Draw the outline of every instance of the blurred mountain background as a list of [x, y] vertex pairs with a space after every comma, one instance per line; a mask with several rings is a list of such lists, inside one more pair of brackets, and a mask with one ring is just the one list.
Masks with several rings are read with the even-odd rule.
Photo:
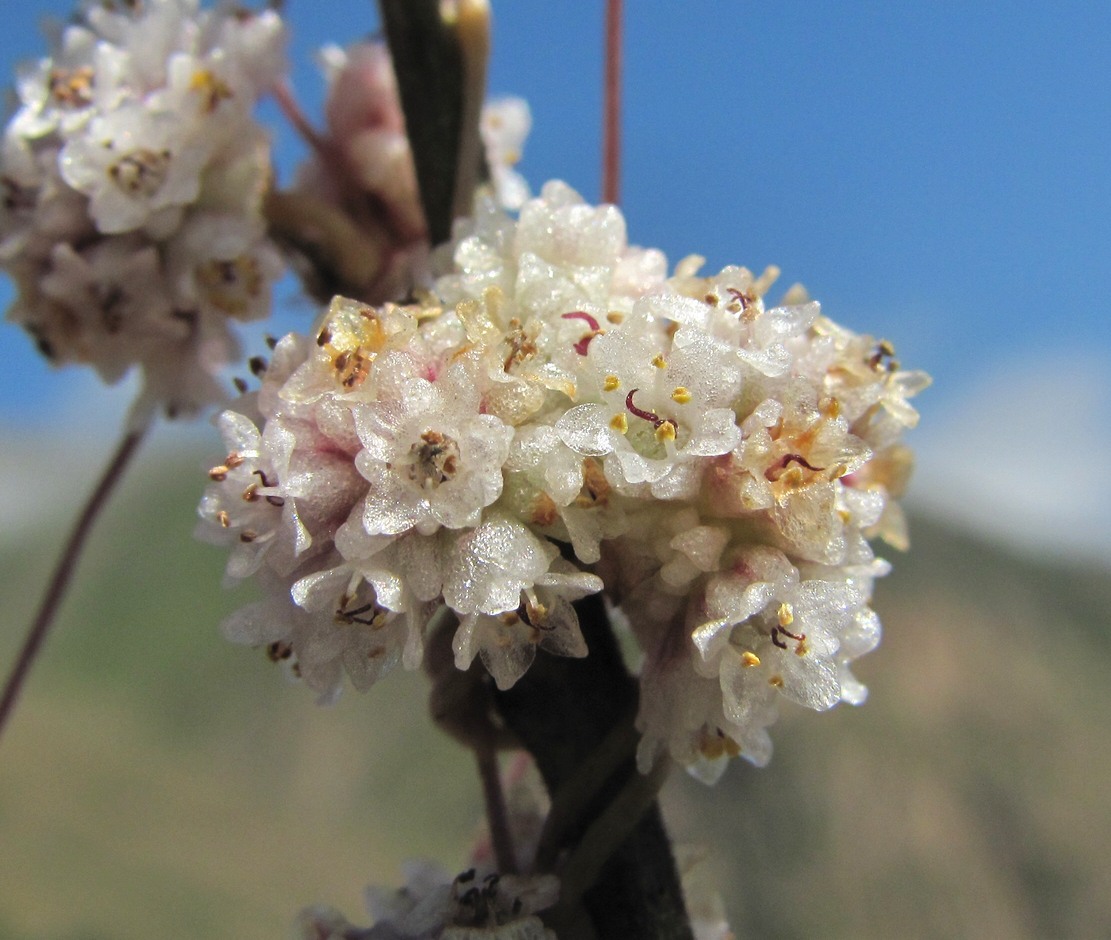
[[[360, 920], [365, 884], [400, 885], [402, 862], [422, 855], [461, 867], [480, 815], [480, 794], [469, 756], [433, 729], [425, 714], [424, 676], [396, 672], [364, 696], [348, 690], [336, 708], [318, 708], [305, 688], [289, 686], [264, 655], [223, 642], [215, 626], [249, 595], [219, 589], [225, 553], [190, 539], [207, 457], [200, 452], [144, 461], [110, 507], [82, 564], [79, 579], [0, 750], [0, 937], [15, 940], [110, 940], [287, 937], [299, 908], [323, 901]], [[777, 754], [764, 770], [737, 761], [714, 789], [676, 773], [665, 792], [667, 817], [676, 842], [701, 846], [739, 938], [1091, 938], [1111, 936], [1111, 696], [1107, 629], [1111, 603], [1111, 568], [1016, 552], [926, 518], [914, 518], [912, 549], [880, 585], [876, 603], [886, 628], [885, 642], [856, 670], [872, 689], [868, 704], [823, 715], [790, 711], [773, 731]], [[22, 453], [20, 462], [43, 468], [36, 484], [5, 494], [12, 508], [0, 542], [1, 662], [9, 663], [55, 553], [60, 530], [87, 486], [73, 462]]]

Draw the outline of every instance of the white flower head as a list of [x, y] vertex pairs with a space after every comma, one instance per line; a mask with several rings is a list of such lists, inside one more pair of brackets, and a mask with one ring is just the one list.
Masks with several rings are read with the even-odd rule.
[[[6, 203], [0, 214], [0, 266], [15, 278], [19, 293], [7, 316], [30, 331], [53, 362], [86, 362], [111, 382], [135, 365], [144, 373], [144, 388], [133, 417], [141, 422], [155, 405], [172, 415], [190, 413], [224, 397], [214, 375], [239, 355], [227, 321], [262, 316], [269, 306], [269, 285], [282, 272], [278, 255], [266, 242], [261, 200], [269, 174], [268, 143], [251, 113], [259, 97], [282, 71], [284, 27], [276, 12], [243, 13], [226, 6], [207, 10], [191, 0], [165, 0], [143, 4], [83, 3], [72, 24], [56, 29], [53, 53], [20, 73], [18, 87], [19, 107], [5, 129], [0, 160]], [[120, 291], [149, 297], [141, 313], [122, 313], [99, 270], [102, 298], [91, 304], [75, 305], [74, 298], [89, 289], [90, 273], [77, 259], [101, 269], [105, 258], [143, 257], [144, 277], [132, 272]]]
[[[430, 615], [442, 605], [459, 619], [452, 646], [458, 670], [480, 661], [503, 691], [523, 680], [538, 655], [589, 656], [574, 602], [599, 591], [624, 615], [643, 654], [639, 764], [646, 771], [665, 753], [711, 781], [735, 755], [761, 765], [771, 757], [770, 729], [784, 701], [820, 711], [867, 696], [850, 665], [879, 642], [880, 622], [870, 607], [873, 583], [889, 566], [874, 556], [868, 537], [903, 538], [897, 504], [911, 464], [898, 435], [917, 418], [907, 401], [926, 380], [893, 364], [889, 346], [835, 325], [797, 288], [776, 305], [764, 301], [778, 270], [756, 277], [740, 266], [700, 277], [701, 258], [686, 259], [669, 280], [662, 254], [627, 245], [624, 217], [614, 206], [591, 207], [566, 185], [555, 181], [511, 218], [487, 197], [456, 228], [448, 269], [410, 307], [335, 299], [310, 336], [280, 340], [257, 396], [258, 464], [272, 478], [283, 509], [266, 517], [281, 551], [235, 550], [287, 595], [283, 640], [319, 690], [337, 688], [345, 673], [361, 689], [397, 662], [417, 668]], [[212, 496], [205, 515], [261, 528], [231, 492]], [[262, 635], [252, 614], [240, 636]]]

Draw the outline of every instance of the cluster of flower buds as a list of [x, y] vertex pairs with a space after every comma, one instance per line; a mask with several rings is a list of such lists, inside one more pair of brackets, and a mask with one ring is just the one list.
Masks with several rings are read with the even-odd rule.
[[[304, 195], [338, 213], [362, 240], [354, 250], [360, 253], [345, 264], [348, 285], [363, 301], [378, 303], [408, 295], [414, 285], [428, 278], [430, 242], [421, 202], [413, 156], [390, 52], [382, 41], [363, 41], [344, 49], [334, 45], [322, 49], [320, 59], [328, 84], [324, 133], [302, 128], [313, 145], [310, 157], [298, 170], [292, 193]], [[515, 169], [532, 122], [527, 103], [521, 98], [507, 97], [487, 101], [481, 112], [480, 131], [492, 195], [502, 207], [516, 211], [529, 196], [528, 184]]]
[[33, 335], [43, 353], [55, 363], [87, 362], [107, 381], [114, 381], [136, 364], [144, 371], [144, 405], [161, 405], [172, 415], [221, 398], [212, 373], [237, 355], [228, 320], [251, 320], [269, 313], [270, 284], [282, 270], [280, 258], [266, 239], [261, 203], [270, 177], [268, 138], [252, 117], [253, 106], [284, 70], [284, 25], [275, 10], [252, 12], [231, 4], [202, 11], [198, 0], [86, 1], [71, 23], [54, 26], [51, 55], [23, 69], [18, 80], [18, 107], [0, 142], [0, 267], [11, 276], [19, 293], [7, 316]]
[[223, 627], [229, 639], [266, 648], [327, 700], [339, 693], [344, 677], [363, 690], [396, 664], [419, 666], [429, 618], [444, 604], [459, 618], [453, 646], [458, 669], [479, 658], [502, 690], [523, 676], [540, 648], [566, 656], [588, 655], [573, 601], [600, 590], [626, 617], [643, 652], [640, 762], [647, 769], [661, 750], [710, 779], [737, 753], [760, 765], [771, 755], [767, 731], [782, 697], [819, 710], [865, 698], [848, 665], [879, 642], [879, 622], [869, 606], [874, 578], [888, 570], [867, 544], [873, 535], [898, 544], [905, 538], [895, 502], [911, 465], [899, 435], [918, 418], [908, 401], [929, 379], [898, 368], [889, 345], [838, 327], [797, 287], [774, 308], [763, 300], [777, 272], [758, 277], [738, 266], [700, 277], [701, 259], [687, 258], [670, 277], [662, 253], [627, 246], [624, 218], [613, 206], [591, 207], [563, 183], [550, 183], [514, 220], [488, 199], [458, 228], [433, 289], [411, 305], [376, 307], [336, 298], [309, 336], [289, 335], [278, 342], [257, 389], [218, 419], [229, 452], [201, 503], [201, 535], [233, 546], [228, 576], [257, 576], [268, 589], [266, 598], [237, 612]]

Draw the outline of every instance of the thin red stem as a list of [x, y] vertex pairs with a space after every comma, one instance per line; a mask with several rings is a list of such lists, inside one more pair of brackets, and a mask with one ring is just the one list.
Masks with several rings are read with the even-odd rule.
[[332, 149], [324, 138], [313, 126], [297, 102], [292, 90], [288, 83], [284, 81], [279, 81], [272, 86], [271, 91], [281, 111], [294, 129], [308, 145], [326, 158], [333, 157]]
[[622, 0], [607, 0], [606, 7], [605, 79], [604, 96], [602, 201], [617, 205], [620, 197], [620, 177], [621, 137], [620, 130], [621, 108], [622, 40]]
[[49, 631], [92, 527], [124, 473], [145, 434], [146, 428], [131, 431], [125, 435], [86, 504], [66, 544], [48, 584], [39, 609], [26, 637], [18, 658], [6, 682], [0, 704], [0, 736], [2, 734], [24, 682]]
[[479, 774], [482, 784], [489, 830], [496, 863], [500, 874], [517, 874], [518, 868], [509, 823], [508, 814], [501, 782], [499, 767], [495, 747], [484, 742], [475, 747]]

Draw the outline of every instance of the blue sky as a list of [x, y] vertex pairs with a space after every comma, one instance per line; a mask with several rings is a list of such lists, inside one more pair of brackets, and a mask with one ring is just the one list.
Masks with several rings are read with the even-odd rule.
[[[904, 364], [933, 372], [937, 384], [921, 400], [924, 445], [946, 451], [946, 429], [981, 411], [978, 429], [957, 449], [966, 463], [982, 452], [997, 461], [985, 438], [994, 431], [1002, 442], [1037, 435], [1062, 451], [1047, 466], [1055, 474], [1109, 452], [1111, 368], [1111, 76], [1111, 4], [1072, 2], [855, 2], [851, 0], [687, 1], [682, 4], [627, 3], [623, 207], [633, 242], [664, 248], [671, 260], [699, 252], [714, 266], [779, 264], [784, 286], [802, 280], [835, 320], [893, 340]], [[495, 0], [495, 41], [490, 91], [520, 94], [530, 100], [535, 122], [521, 169], [535, 185], [557, 176], [598, 199], [602, 4], [598, 1], [556, 4], [546, 0]], [[0, 426], [23, 427], [75, 406], [95, 411], [101, 392], [71, 369], [58, 374], [44, 367], [18, 329], [0, 325]], [[310, 52], [325, 41], [347, 42], [375, 28], [371, 0], [288, 0], [297, 93], [312, 112], [322, 94]], [[9, 6], [0, 40], [0, 75], [45, 50], [37, 24], [44, 14], [65, 15], [70, 2], [40, 0]], [[1046, 407], [1041, 427], [1026, 427], [1015, 406]], [[289, 170], [297, 149], [282, 131], [276, 157]], [[304, 310], [286, 311], [286, 326], [308, 317]], [[1065, 412], [1072, 398], [1085, 404], [1080, 415]], [[1012, 423], [1006, 427], [991, 419], [992, 406]], [[1032, 460], [1017, 449], [1011, 463]]]

